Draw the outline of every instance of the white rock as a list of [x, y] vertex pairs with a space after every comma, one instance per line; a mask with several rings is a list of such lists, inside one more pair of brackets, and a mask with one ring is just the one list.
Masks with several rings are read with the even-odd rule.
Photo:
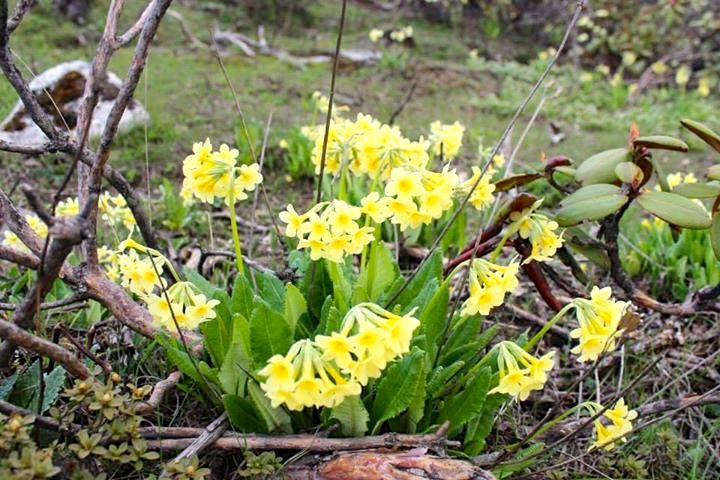
[[[23, 103], [18, 101], [6, 118], [0, 124], [0, 140], [26, 145], [34, 145], [41, 144], [47, 141], [47, 137], [30, 118], [25, 111]], [[68, 75], [78, 73], [87, 80], [91, 67], [90, 63], [83, 61], [73, 61], [59, 64], [41, 73], [29, 83], [30, 89], [36, 93], [40, 93], [44, 90], [51, 91], [61, 82], [68, 79]], [[107, 87], [115, 92], [110, 97], [102, 95], [93, 113], [90, 130], [90, 137], [96, 137], [100, 135], [113, 105], [116, 92], [122, 84], [121, 79], [112, 72], [108, 72], [107, 79]], [[137, 101], [133, 99], [121, 118], [118, 131], [125, 132], [138, 125], [142, 125], [149, 120], [149, 115], [146, 109]], [[79, 95], [74, 96], [58, 106], [63, 112], [72, 112], [76, 118], [82, 98], [82, 89], [78, 89]], [[20, 120], [24, 125], [19, 129], [9, 129], [10, 124]], [[64, 123], [60, 122], [57, 127], [65, 129]]]

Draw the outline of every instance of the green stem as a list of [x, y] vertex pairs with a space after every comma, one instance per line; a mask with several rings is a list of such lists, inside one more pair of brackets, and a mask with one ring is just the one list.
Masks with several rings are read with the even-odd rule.
[[548, 322], [546, 324], [524, 347], [524, 351], [525, 350], [529, 352], [544, 336], [571, 308], [574, 308], [574, 303], [568, 303]]
[[242, 253], [242, 247], [239, 233], [237, 225], [237, 215], [235, 207], [236, 201], [234, 191], [234, 182], [231, 182], [228, 195], [229, 201], [230, 213], [231, 231], [236, 259], [237, 266], [239, 274], [244, 275], [245, 271]]

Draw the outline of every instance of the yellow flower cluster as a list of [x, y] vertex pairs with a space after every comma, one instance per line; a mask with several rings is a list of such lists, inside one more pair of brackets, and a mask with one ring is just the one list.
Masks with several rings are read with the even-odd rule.
[[517, 274], [519, 270], [519, 264], [513, 260], [508, 266], [498, 265], [483, 259], [476, 258], [472, 260], [470, 266], [469, 297], [465, 302], [461, 311], [461, 316], [466, 316], [478, 314], [488, 315], [492, 309], [503, 304], [506, 293], [514, 291], [518, 284]]
[[526, 400], [532, 391], [542, 389], [548, 378], [547, 373], [554, 367], [554, 350], [539, 358], [533, 356], [513, 342], [503, 340], [497, 347], [499, 378], [499, 382], [497, 386], [488, 392], [489, 394], [498, 393], [511, 395], [515, 399], [521, 401]]
[[[122, 286], [140, 297], [147, 305], [149, 311], [157, 325], [172, 330], [176, 329], [175, 322], [181, 328], [190, 330], [196, 328], [199, 324], [215, 317], [214, 307], [220, 302], [216, 300], [207, 300], [192, 283], [179, 281], [167, 287], [166, 282], [161, 276], [166, 266], [177, 279], [173, 267], [159, 251], [142, 246], [130, 238], [120, 243], [117, 253], [106, 249], [98, 252], [101, 262], [109, 262], [117, 267], [111, 267], [120, 278]], [[139, 253], [144, 254], [147, 258], [141, 258]]]
[[224, 198], [229, 205], [231, 197], [235, 200], [242, 200], [248, 198], [246, 191], [253, 191], [263, 178], [258, 164], [244, 165], [237, 166], [238, 150], [229, 148], [226, 144], [221, 144], [219, 151], [214, 151], [209, 139], [204, 142], [198, 142], [193, 144], [193, 154], [187, 156], [183, 162], [183, 170], [184, 178], [181, 195], [188, 202], [194, 197], [204, 202], [211, 203], [217, 198]]
[[563, 243], [562, 232], [558, 235], [555, 231], [560, 227], [556, 222], [551, 220], [546, 216], [534, 211], [539, 205], [538, 201], [533, 207], [526, 209], [521, 212], [513, 212], [510, 218], [513, 223], [510, 227], [509, 231], [517, 231], [521, 238], [529, 240], [532, 245], [532, 250], [530, 256], [523, 262], [526, 263], [532, 260], [543, 262], [550, 260]]
[[391, 31], [389, 36], [391, 40], [400, 43], [404, 42], [405, 40], [413, 38], [414, 31], [412, 26], [406, 26], [400, 29]]
[[[411, 165], [422, 168], [428, 163], [427, 144], [422, 138], [418, 141], [412, 141], [404, 137], [399, 128], [382, 124], [370, 116], [359, 113], [354, 121], [339, 116], [332, 120], [329, 130], [325, 166], [325, 172], [336, 176], [345, 165], [355, 175], [365, 174], [372, 178], [387, 178], [392, 168], [401, 165]], [[316, 174], [320, 171], [325, 128], [318, 126], [311, 132], [311, 138], [315, 143], [312, 153], [312, 161], [316, 168]]]
[[172, 331], [176, 329], [175, 324], [184, 329], [195, 329], [202, 323], [216, 317], [214, 307], [219, 304], [219, 300], [208, 300], [191, 282], [176, 282], [167, 289], [167, 299], [164, 293], [147, 295], [144, 299], [156, 324]]
[[268, 360], [267, 365], [258, 373], [266, 379], [261, 385], [274, 408], [284, 403], [290, 410], [301, 410], [307, 407], [336, 407], [347, 397], [360, 394], [361, 388], [372, 378], [377, 378], [389, 362], [409, 351], [413, 332], [419, 325], [419, 321], [410, 313], [404, 316], [396, 315], [373, 303], [362, 303], [351, 308], [343, 319], [340, 332], [335, 332], [328, 336], [318, 335], [314, 340], [304, 339], [293, 344], [286, 355], [275, 355]]
[[[477, 210], [481, 210], [492, 204], [494, 199], [493, 194], [496, 188], [495, 184], [491, 182], [492, 172], [489, 168], [485, 175], [483, 175], [474, 191], [470, 196], [469, 201]], [[481, 175], [481, 169], [473, 165], [472, 170], [473, 174], [471, 178], [463, 184], [466, 192], [472, 187]]]
[[[633, 430], [632, 421], [637, 418], [637, 412], [628, 408], [623, 398], [620, 398], [616, 403], [613, 409], [608, 409], [603, 414], [606, 420], [604, 423], [602, 419], [596, 419], [594, 423], [595, 429], [596, 441], [588, 448], [591, 450], [601, 447], [608, 451], [613, 449], [617, 440], [624, 442], [628, 440], [624, 437]], [[592, 403], [593, 415], [602, 410], [602, 406], [598, 404]]]
[[[3, 233], [3, 239], [2, 243], [3, 245], [28, 254], [29, 250], [16, 234], [10, 230], [5, 230]], [[30, 227], [41, 239], [46, 237], [48, 233], [48, 227], [36, 214], [26, 214], [24, 218]]]
[[[345, 255], [361, 253], [364, 247], [373, 241], [375, 228], [367, 226], [361, 226], [357, 221], [364, 212], [361, 208], [350, 205], [339, 199], [331, 202], [324, 202], [317, 205], [302, 215], [297, 213], [292, 205], [288, 205], [286, 211], [279, 213], [280, 220], [287, 224], [285, 234], [299, 239], [298, 249], [309, 249], [312, 260], [323, 258], [338, 263], [343, 261]], [[376, 213], [374, 217], [379, 218], [380, 213]]]
[[435, 155], [442, 156], [443, 160], [450, 161], [456, 157], [462, 145], [463, 136], [465, 131], [465, 127], [457, 121], [452, 124], [443, 124], [439, 121], [433, 121], [430, 126], [431, 133], [429, 138], [432, 144], [432, 148]]
[[80, 208], [79, 201], [77, 197], [70, 197], [58, 203], [55, 210], [55, 214], [60, 217], [67, 216], [77, 216], [80, 212]]
[[580, 298], [573, 301], [576, 309], [576, 314], [580, 327], [571, 331], [571, 337], [579, 339], [579, 344], [570, 351], [580, 355], [579, 362], [594, 361], [604, 352], [614, 351], [616, 343], [616, 338], [620, 336], [623, 331], [618, 329], [621, 320], [628, 306], [628, 302], [617, 301], [612, 299], [612, 292], [610, 287], [601, 288], [593, 287], [590, 300]]
[[129, 229], [133, 228], [136, 224], [135, 219], [124, 197], [120, 195], [113, 196], [107, 191], [100, 196], [98, 204], [99, 211], [101, 215], [101, 219], [110, 225], [123, 225]]

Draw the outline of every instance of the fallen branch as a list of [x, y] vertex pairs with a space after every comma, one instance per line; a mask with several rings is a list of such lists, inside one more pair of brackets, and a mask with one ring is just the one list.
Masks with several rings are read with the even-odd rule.
[[50, 359], [61, 365], [72, 375], [81, 379], [85, 379], [89, 377], [90, 373], [86, 366], [74, 355], [69, 351], [49, 341], [31, 334], [13, 323], [0, 319], [0, 337], [7, 341], [9, 345], [16, 345], [29, 351], [34, 352]]
[[222, 415], [208, 425], [198, 437], [179, 454], [174, 458], [173, 463], [196, 456], [203, 450], [212, 444], [221, 437], [228, 427], [229, 423], [227, 413], [223, 413]]
[[145, 415], [150, 413], [157, 409], [162, 401], [165, 395], [171, 388], [175, 387], [182, 377], [181, 371], [173, 371], [167, 378], [158, 382], [154, 387], [148, 399], [137, 404], [135, 411], [138, 415]]
[[[437, 445], [444, 446], [458, 447], [460, 442], [447, 440], [445, 436], [450, 424], [446, 421], [435, 433], [420, 435], [397, 434], [391, 433], [382, 435], [353, 438], [327, 438], [306, 434], [276, 436], [232, 433], [223, 435], [213, 442], [212, 447], [219, 450], [229, 451], [246, 450], [286, 450], [327, 452], [347, 450], [363, 450], [377, 448], [406, 448], [425, 447]], [[193, 428], [152, 427], [139, 429], [142, 437], [148, 439], [148, 448], [156, 450], [180, 450], [189, 447], [206, 430], [201, 428]], [[186, 435], [192, 433], [193, 438], [177, 438], [178, 435]]]

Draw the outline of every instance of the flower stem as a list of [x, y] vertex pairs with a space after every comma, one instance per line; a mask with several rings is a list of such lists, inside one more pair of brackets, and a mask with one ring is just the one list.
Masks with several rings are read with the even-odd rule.
[[236, 202], [234, 188], [234, 182], [231, 182], [228, 195], [230, 211], [231, 232], [234, 246], [237, 266], [239, 274], [244, 275], [245, 271], [242, 253], [242, 246], [237, 225], [237, 213], [235, 207]]
[[574, 307], [574, 303], [568, 303], [548, 322], [543, 327], [530, 341], [525, 344], [524, 350], [529, 352], [544, 336], [570, 309]]

